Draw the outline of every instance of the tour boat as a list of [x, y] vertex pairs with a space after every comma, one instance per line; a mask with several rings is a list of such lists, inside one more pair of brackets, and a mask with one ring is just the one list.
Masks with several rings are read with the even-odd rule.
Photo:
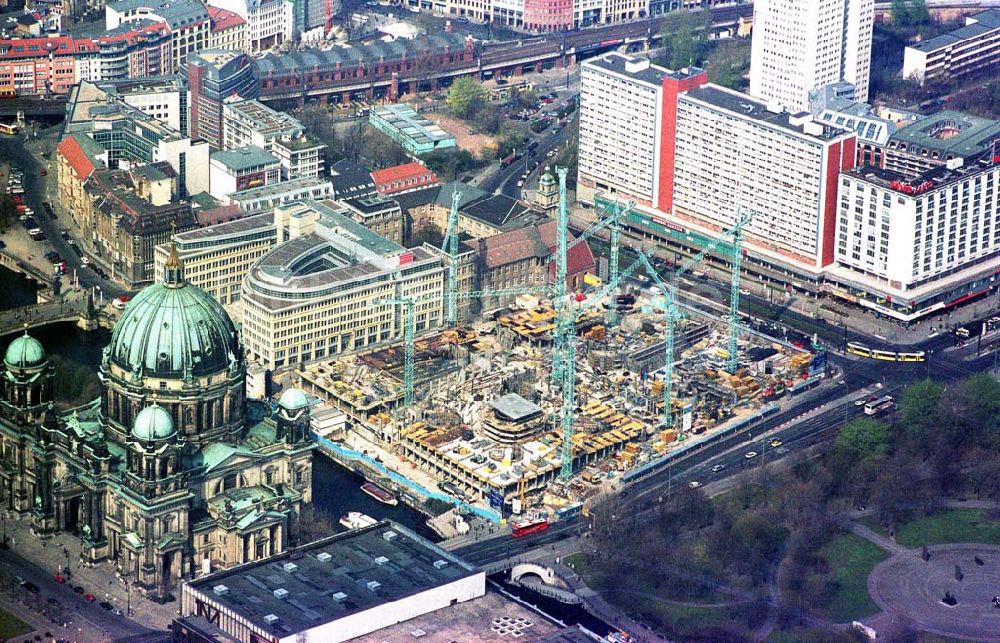
[[359, 529], [373, 525], [377, 523], [377, 520], [361, 512], [348, 512], [347, 514], [341, 517], [339, 521], [342, 526], [350, 530]]
[[363, 492], [372, 497], [378, 501], [388, 505], [397, 505], [398, 501], [394, 494], [375, 483], [371, 482], [367, 482], [360, 488]]

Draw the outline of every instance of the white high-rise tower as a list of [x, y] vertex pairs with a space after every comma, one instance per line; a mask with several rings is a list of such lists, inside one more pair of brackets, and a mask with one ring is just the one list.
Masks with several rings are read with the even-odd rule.
[[853, 99], [867, 102], [870, 71], [874, 0], [755, 0], [749, 94], [768, 102], [776, 102], [792, 111], [809, 111], [809, 92], [828, 85], [845, 82], [854, 86]]

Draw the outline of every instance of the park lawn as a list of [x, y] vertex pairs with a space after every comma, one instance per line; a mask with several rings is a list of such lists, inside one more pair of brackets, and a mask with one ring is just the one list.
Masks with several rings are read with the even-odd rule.
[[846, 534], [834, 538], [819, 551], [819, 555], [827, 561], [839, 587], [824, 608], [826, 614], [834, 623], [844, 623], [870, 616], [880, 611], [870, 596], [867, 589], [867, 579], [874, 566], [889, 556], [887, 552], [866, 540], [854, 534]]
[[0, 640], [5, 640], [17, 637], [32, 631], [32, 627], [9, 612], [0, 608]]
[[856, 521], [880, 535], [888, 537], [888, 532], [886, 528], [875, 515], [868, 515], [860, 518]]
[[576, 553], [562, 558], [562, 562], [574, 570], [587, 585], [591, 588], [597, 590], [601, 589], [605, 580], [602, 574], [598, 572], [592, 562], [591, 556], [583, 553]]
[[[605, 598], [611, 601], [615, 598], [614, 591], [620, 584], [614, 580], [610, 582], [606, 575], [594, 564], [592, 555], [583, 553], [578, 553], [563, 557], [562, 562], [575, 571], [587, 586], [596, 591], [605, 592]], [[639, 575], [631, 580], [629, 589], [657, 597], [661, 597], [665, 600], [679, 600], [657, 586], [656, 579], [646, 575]], [[700, 587], [701, 591], [695, 591], [689, 587], [684, 600], [693, 601], [715, 602], [725, 600], [725, 596], [720, 597], [714, 590], [708, 587]]]
[[997, 543], [1000, 539], [1000, 521], [988, 519], [984, 510], [976, 509], [951, 509], [928, 516], [918, 518], [897, 527], [895, 531], [896, 542], [904, 546], [913, 548], [925, 545], [956, 543]]
[[762, 610], [752, 608], [748, 605], [742, 606], [738, 605], [723, 607], [696, 607], [658, 601], [630, 594], [628, 606], [620, 606], [637, 620], [647, 624], [653, 629], [671, 638], [682, 639], [703, 636], [710, 628], [720, 628], [739, 632], [748, 630], [758, 625], [762, 619], [766, 617]]

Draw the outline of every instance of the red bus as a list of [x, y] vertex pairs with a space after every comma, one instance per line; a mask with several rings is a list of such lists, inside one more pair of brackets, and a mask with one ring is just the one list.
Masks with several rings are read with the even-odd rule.
[[512, 523], [512, 537], [518, 538], [544, 531], [549, 527], [547, 519], [542, 518]]

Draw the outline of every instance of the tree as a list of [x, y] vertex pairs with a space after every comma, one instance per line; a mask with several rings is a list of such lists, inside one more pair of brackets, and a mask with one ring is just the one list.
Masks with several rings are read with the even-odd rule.
[[907, 4], [906, 0], [892, 0], [891, 4], [892, 22], [893, 26], [899, 28], [905, 28], [911, 25], [909, 8]]
[[459, 118], [467, 118], [476, 112], [485, 99], [485, 91], [482, 85], [470, 76], [463, 76], [456, 79], [449, 88], [445, 100], [449, 110], [453, 115]]
[[858, 418], [846, 424], [838, 433], [835, 443], [837, 449], [848, 453], [858, 460], [864, 460], [881, 457], [889, 451], [889, 436], [886, 427], [880, 422], [871, 418]]
[[418, 228], [414, 230], [410, 238], [409, 247], [416, 247], [426, 243], [436, 247], [441, 247], [443, 242], [443, 234], [437, 226], [430, 222], [426, 222]]
[[899, 406], [900, 418], [903, 431], [919, 443], [931, 431], [937, 427], [939, 418], [939, 407], [944, 389], [942, 385], [929, 379], [925, 379], [910, 386], [900, 395]]
[[930, 22], [930, 16], [926, 0], [909, 0], [907, 8], [909, 24], [915, 26], [924, 25]]
[[704, 32], [712, 23], [712, 15], [708, 9], [698, 12], [686, 11], [678, 11], [672, 12], [666, 16], [661, 31], [661, 41], [666, 53], [664, 59], [667, 65], [674, 69], [678, 69], [696, 64], [702, 59], [705, 48]]

